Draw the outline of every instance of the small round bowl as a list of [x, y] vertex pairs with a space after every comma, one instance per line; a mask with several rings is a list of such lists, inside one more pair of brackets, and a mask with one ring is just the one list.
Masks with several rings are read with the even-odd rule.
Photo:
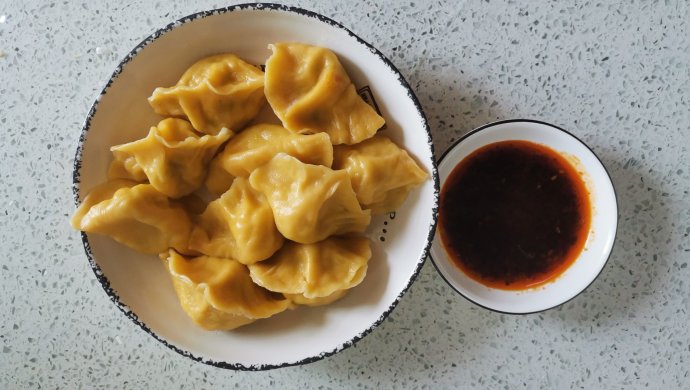
[[384, 320], [413, 281], [424, 263], [434, 232], [438, 199], [438, 180], [429, 128], [419, 103], [406, 81], [393, 65], [379, 51], [333, 20], [306, 10], [272, 4], [245, 4], [195, 14], [181, 19], [156, 32], [136, 46], [119, 65], [94, 103], [85, 122], [75, 159], [74, 190], [77, 203], [96, 185], [105, 181], [111, 157], [109, 147], [145, 136], [149, 128], [160, 120], [148, 105], [147, 98], [156, 87], [174, 85], [184, 70], [202, 57], [229, 51], [254, 64], [263, 64], [271, 53], [267, 45], [274, 42], [295, 41], [327, 47], [337, 54], [357, 88], [367, 88], [388, 124], [382, 132], [407, 150], [431, 176], [424, 184], [410, 194], [405, 204], [394, 214], [373, 218], [367, 234], [372, 242], [372, 255], [366, 278], [342, 299], [330, 305], [315, 308], [299, 307], [229, 332], [205, 331], [193, 324], [181, 308], [165, 268], [157, 258], [136, 253], [106, 237], [82, 234], [87, 257], [100, 283], [119, 309], [145, 331], [168, 347], [189, 358], [219, 367], [246, 370], [259, 370], [312, 362], [342, 350], [363, 337]]
[[508, 120], [488, 124], [474, 130], [460, 139], [444, 153], [439, 164], [439, 174], [442, 186], [450, 173], [464, 158], [479, 148], [492, 143], [511, 140], [525, 140], [544, 145], [560, 153], [583, 175], [584, 182], [590, 194], [592, 213], [590, 229], [585, 246], [580, 255], [568, 269], [554, 280], [531, 289], [514, 291], [490, 288], [472, 279], [461, 271], [449, 258], [441, 241], [440, 233], [436, 233], [431, 250], [432, 262], [446, 282], [460, 294], [475, 304], [494, 311], [513, 314], [526, 314], [546, 310], [565, 303], [586, 289], [600, 273], [607, 261], [613, 246], [617, 228], [617, 204], [615, 192], [610, 178], [604, 166], [591, 149], [570, 133], [554, 125], [534, 120]]

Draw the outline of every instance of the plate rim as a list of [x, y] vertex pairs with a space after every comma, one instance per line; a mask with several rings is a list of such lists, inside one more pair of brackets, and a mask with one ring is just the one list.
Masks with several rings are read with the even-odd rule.
[[570, 132], [556, 125], [540, 120], [525, 118], [515, 118], [511, 119], [501, 120], [491, 122], [475, 128], [452, 143], [442, 154], [437, 163], [438, 168], [450, 152], [456, 148], [460, 143], [474, 134], [491, 127], [509, 123], [531, 123], [543, 125], [565, 133], [584, 146], [595, 158], [603, 168], [610, 184], [613, 194], [613, 199], [616, 210], [616, 215], [615, 224], [613, 228], [613, 239], [605, 260], [598, 272], [590, 282], [575, 295], [561, 303], [538, 310], [526, 312], [514, 312], [499, 310], [482, 304], [472, 299], [464, 294], [451, 283], [441, 271], [430, 250], [429, 256], [431, 262], [438, 274], [452, 290], [471, 303], [487, 310], [497, 313], [517, 316], [541, 313], [561, 306], [575, 299], [587, 290], [599, 277], [606, 267], [614, 250], [617, 239], [620, 216], [618, 197], [612, 178], [606, 166], [596, 153], [581, 139]]
[[155, 31], [131, 49], [119, 63], [95, 99], [89, 110], [81, 130], [73, 163], [72, 191], [76, 208], [80, 205], [81, 168], [84, 145], [91, 126], [91, 122], [97, 110], [101, 97], [105, 95], [112, 84], [122, 72], [125, 66], [135, 58], [141, 50], [166, 33], [189, 22], [211, 16], [246, 10], [282, 12], [312, 18], [344, 32], [371, 51], [376, 57], [384, 63], [407, 93], [421, 119], [422, 124], [427, 136], [427, 143], [430, 151], [431, 173], [434, 191], [431, 222], [424, 247], [409, 280], [387, 309], [368, 328], [333, 348], [303, 359], [275, 364], [246, 364], [214, 360], [193, 354], [172, 343], [160, 336], [145, 324], [120, 298], [95, 260], [91, 248], [86, 232], [81, 232], [81, 240], [90, 266], [101, 286], [111, 300], [124, 315], [145, 332], [170, 349], [197, 362], [220, 368], [244, 371], [260, 371], [311, 363], [333, 355], [353, 345], [369, 334], [387, 318], [417, 278], [430, 252], [437, 224], [440, 193], [440, 182], [437, 163], [434, 157], [434, 144], [428, 120], [416, 95], [397, 67], [380, 51], [335, 20], [315, 12], [298, 7], [272, 3], [242, 3], [194, 13], [178, 19]]

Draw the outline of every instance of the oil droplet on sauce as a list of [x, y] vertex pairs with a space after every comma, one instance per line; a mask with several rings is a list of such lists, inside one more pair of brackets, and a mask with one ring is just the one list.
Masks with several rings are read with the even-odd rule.
[[484, 146], [463, 159], [449, 175], [441, 191], [439, 227], [443, 245], [452, 262], [471, 278], [489, 287], [507, 290], [520, 290], [532, 288], [554, 280], [576, 260], [583, 249], [589, 233], [591, 218], [591, 210], [589, 194], [581, 176], [569, 162], [557, 152], [545, 146], [527, 141], [503, 141]]

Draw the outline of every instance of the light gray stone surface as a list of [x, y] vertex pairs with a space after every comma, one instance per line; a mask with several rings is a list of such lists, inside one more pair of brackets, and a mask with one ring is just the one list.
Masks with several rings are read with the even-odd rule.
[[313, 364], [264, 372], [233, 372], [198, 364], [167, 349], [127, 320], [108, 299], [89, 268], [77, 233], [70, 229], [67, 218], [74, 210], [71, 188], [72, 160], [83, 120], [95, 96], [121, 58], [144, 37], [173, 20], [197, 11], [228, 5], [211, 1], [64, 1], [28, 2], [0, 0], [0, 241], [0, 388], [203, 388], [207, 387], [412, 388], [690, 388], [690, 113], [690, 10], [686, 1], [451, 1], [375, 2], [302, 1], [299, 5], [336, 19], [379, 48], [399, 67], [418, 95], [430, 121], [438, 155], [454, 140], [475, 127], [500, 118], [537, 118], [565, 127], [588, 143], [601, 158], [614, 179], [620, 205], [620, 229], [612, 257], [598, 280], [581, 296], [557, 309], [529, 316], [500, 315], [481, 309], [460, 298], [443, 282], [429, 262], [390, 318], [354, 347]]

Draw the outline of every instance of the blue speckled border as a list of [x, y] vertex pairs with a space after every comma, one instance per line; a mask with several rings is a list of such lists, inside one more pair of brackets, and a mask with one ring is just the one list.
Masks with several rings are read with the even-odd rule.
[[525, 313], [519, 313], [507, 312], [488, 307], [477, 302], [465, 295], [454, 286], [442, 273], [436, 263], [436, 261], [430, 253], [429, 255], [433, 265], [437, 272], [446, 283], [457, 293], [470, 302], [478, 306], [491, 311], [502, 314], [517, 315], [526, 315], [540, 313], [563, 305], [571, 301], [587, 290], [602, 273], [608, 262], [615, 246], [620, 216], [618, 209], [618, 197], [610, 174], [601, 160], [589, 146], [573, 134], [562, 128], [546, 122], [530, 119], [508, 119], [489, 123], [474, 129], [457, 140], [445, 150], [438, 162], [439, 166], [449, 152], [456, 148], [459, 144], [472, 135], [486, 129], [497, 125], [509, 123], [526, 122], [541, 124], [563, 132], [569, 135], [586, 147], [599, 162], [602, 166], [608, 178], [614, 193], [614, 199], [617, 212], [616, 224], [614, 234], [614, 240], [605, 262], [599, 272], [588, 285], [583, 288], [580, 292], [564, 302], [544, 309]]
[[434, 181], [434, 201], [432, 223], [429, 227], [426, 243], [415, 270], [408, 283], [387, 310], [368, 329], [330, 351], [298, 361], [274, 365], [246, 365], [206, 359], [179, 348], [160, 337], [143, 323], [131, 309], [123, 303], [94, 259], [87, 235], [82, 232], [82, 239], [87, 258], [96, 277], [112, 301], [124, 314], [151, 336], [172, 350], [195, 361], [221, 368], [237, 370], [258, 371], [305, 364], [323, 359], [353, 345], [372, 331], [389, 315], [420, 272], [428, 254], [435, 232], [438, 215], [440, 188], [438, 170], [433, 156], [434, 146], [427, 119], [417, 98], [409, 85], [397, 68], [378, 50], [345, 27], [331, 19], [314, 12], [295, 7], [269, 3], [257, 3], [253, 4], [240, 4], [189, 15], [169, 24], [151, 35], [138, 44], [119, 64], [93, 104], [87, 116], [79, 139], [74, 161], [73, 180], [73, 192], [76, 205], [80, 203], [79, 195], [81, 162], [85, 140], [100, 100], [123, 69], [143, 48], [167, 32], [186, 23], [209, 16], [244, 10], [262, 10], [292, 13], [308, 17], [342, 30], [359, 43], [365, 46], [385, 64], [393, 74], [398, 75], [398, 81], [406, 90], [423, 122], [424, 128], [427, 133], [427, 140], [431, 153], [432, 177]]

